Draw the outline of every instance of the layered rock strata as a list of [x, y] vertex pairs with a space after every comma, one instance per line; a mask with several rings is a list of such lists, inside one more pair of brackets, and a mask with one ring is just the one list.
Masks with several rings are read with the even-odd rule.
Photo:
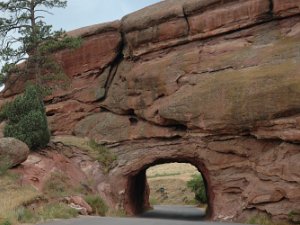
[[[207, 184], [210, 214], [213, 220], [246, 220], [249, 216], [259, 212], [267, 213], [278, 219], [288, 219], [290, 213], [300, 210], [300, 29], [300, 0], [167, 0], [126, 16], [120, 21], [78, 29], [68, 34], [83, 37], [83, 45], [78, 49], [59, 52], [55, 55], [72, 81], [66, 90], [57, 90], [45, 99], [49, 122], [53, 135], [72, 135], [91, 138], [105, 145], [118, 157], [109, 173], [102, 176], [98, 186], [99, 193], [113, 206], [134, 214], [148, 205], [148, 192], [145, 177], [145, 170], [152, 165], [169, 162], [185, 162], [193, 164], [203, 173]], [[19, 88], [4, 90], [3, 97], [13, 96], [23, 89]]]

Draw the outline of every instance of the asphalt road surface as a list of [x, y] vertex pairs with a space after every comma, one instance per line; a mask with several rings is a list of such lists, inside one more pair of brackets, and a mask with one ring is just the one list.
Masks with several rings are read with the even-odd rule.
[[64, 220], [59, 220], [51, 221], [41, 225], [197, 225], [239, 225], [235, 223], [220, 223], [200, 221], [202, 220], [205, 214], [204, 210], [193, 207], [183, 206], [155, 206], [154, 209], [145, 213], [139, 217], [133, 218], [121, 218], [99, 217], [92, 217], [86, 216], [74, 219]]
[[171, 205], [173, 206], [163, 205], [157, 205], [159, 206], [154, 206], [154, 209], [146, 212], [139, 217], [145, 218], [160, 219], [182, 220], [195, 221], [200, 221], [205, 219], [205, 209], [198, 208], [193, 206], [177, 206]]

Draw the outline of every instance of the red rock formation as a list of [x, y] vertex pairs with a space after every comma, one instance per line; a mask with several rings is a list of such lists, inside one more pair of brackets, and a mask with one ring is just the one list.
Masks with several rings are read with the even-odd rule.
[[[120, 21], [79, 29], [68, 34], [83, 37], [83, 45], [77, 50], [60, 52], [55, 54], [71, 79], [70, 86], [63, 90], [58, 90], [45, 99], [50, 126], [54, 135], [64, 134], [88, 137], [106, 145], [118, 158], [108, 174], [97, 177], [97, 172], [92, 173], [97, 179], [99, 193], [113, 206], [134, 214], [147, 205], [148, 192], [144, 177], [145, 169], [156, 164], [170, 162], [187, 162], [193, 164], [204, 175], [207, 185], [211, 218], [215, 220], [245, 220], [254, 213], [264, 212], [278, 219], [288, 219], [289, 212], [300, 210], [300, 145], [300, 53], [300, 0], [167, 0], [126, 16]], [[11, 95], [20, 89], [16, 87], [7, 91]]]

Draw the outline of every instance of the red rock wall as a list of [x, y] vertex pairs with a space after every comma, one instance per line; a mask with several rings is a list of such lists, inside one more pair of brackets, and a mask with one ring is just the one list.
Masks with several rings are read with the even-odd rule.
[[[83, 37], [83, 45], [77, 50], [58, 52], [56, 56], [70, 78], [70, 86], [64, 90], [58, 89], [45, 99], [52, 135], [72, 135], [90, 138], [107, 145], [118, 157], [114, 167], [98, 187], [100, 193], [109, 197], [111, 204], [132, 213], [137, 212], [133, 194], [135, 180], [147, 167], [164, 162], [187, 162], [196, 166], [204, 175], [208, 184], [211, 218], [215, 220], [245, 220], [257, 212], [267, 213], [277, 219], [288, 219], [290, 211], [300, 211], [300, 73], [300, 0], [167, 0], [126, 16], [120, 21], [88, 27], [70, 32], [70, 35]], [[10, 88], [2, 96], [10, 96], [23, 90], [19, 86]], [[147, 194], [138, 199], [147, 198]]]

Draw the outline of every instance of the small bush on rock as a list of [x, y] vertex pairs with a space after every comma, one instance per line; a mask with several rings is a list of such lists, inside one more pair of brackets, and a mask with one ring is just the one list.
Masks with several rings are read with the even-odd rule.
[[54, 219], [68, 219], [73, 218], [78, 216], [78, 211], [62, 203], [51, 203], [42, 206], [34, 210], [28, 209], [24, 207], [21, 207], [17, 209], [16, 213], [18, 222], [25, 223], [36, 223], [40, 221], [42, 221]]
[[113, 164], [117, 158], [116, 155], [111, 152], [108, 148], [103, 145], [97, 143], [96, 141], [92, 140], [89, 143], [89, 145], [92, 150], [92, 152], [91, 153], [93, 158], [94, 158], [104, 166], [104, 172], [107, 173], [108, 173], [111, 168], [112, 168]]
[[18, 139], [26, 143], [30, 149], [35, 150], [39, 148], [45, 147], [48, 143], [50, 139], [50, 133], [48, 128], [47, 119], [45, 112], [44, 106], [39, 89], [34, 86], [28, 86], [25, 91], [24, 95], [17, 97], [14, 101], [7, 104], [2, 108], [1, 117], [3, 119], [7, 119], [8, 122], [4, 129], [4, 137], [13, 137]]
[[98, 196], [96, 195], [89, 195], [85, 197], [85, 201], [92, 207], [93, 211], [94, 214], [97, 215], [101, 216], [105, 216], [108, 210], [108, 208], [104, 201]]
[[0, 222], [0, 225], [12, 225], [12, 224], [9, 220], [5, 220], [2, 222]]

